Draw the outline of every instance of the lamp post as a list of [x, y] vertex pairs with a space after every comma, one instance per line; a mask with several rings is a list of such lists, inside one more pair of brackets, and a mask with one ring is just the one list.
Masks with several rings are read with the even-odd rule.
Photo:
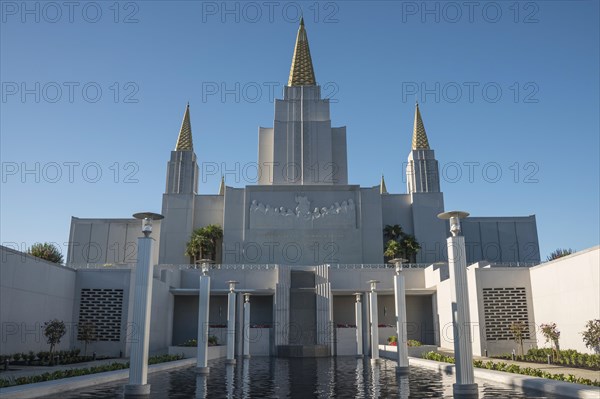
[[200, 374], [208, 374], [210, 370], [207, 364], [208, 340], [209, 319], [210, 299], [210, 277], [208, 274], [212, 260], [208, 259], [201, 259], [199, 262], [201, 266], [202, 273], [199, 279], [198, 318], [197, 356], [196, 372]]
[[402, 270], [402, 264], [408, 260], [401, 258], [394, 258], [388, 262], [395, 265], [394, 288], [395, 301], [396, 319], [397, 341], [397, 362], [396, 373], [400, 375], [404, 375], [409, 373], [409, 367], [407, 342], [406, 315], [406, 300], [405, 279]]
[[363, 351], [363, 328], [362, 307], [362, 303], [361, 299], [362, 297], [362, 293], [358, 292], [354, 294], [356, 299], [355, 306], [355, 311], [356, 333], [357, 357], [361, 358], [364, 356]]
[[453, 310], [454, 340], [454, 349], [456, 361], [456, 382], [453, 386], [454, 397], [478, 398], [478, 386], [474, 381], [471, 333], [471, 329], [468, 295], [465, 242], [464, 237], [460, 235], [461, 229], [460, 220], [469, 216], [468, 212], [452, 211], [438, 214], [439, 219], [449, 220], [452, 237], [447, 238], [449, 270], [454, 282], [454, 289], [451, 296], [455, 306]]
[[377, 296], [376, 287], [379, 282], [378, 280], [369, 280], [368, 282], [370, 285], [370, 307], [371, 329], [371, 363], [375, 363], [379, 362], [379, 342], [378, 319], [378, 315]]
[[247, 292], [244, 295], [244, 303], [243, 307], [244, 313], [243, 338], [244, 338], [243, 343], [243, 358], [250, 358], [250, 313], [251, 315], [250, 298], [251, 294]]
[[148, 356], [151, 302], [152, 296], [152, 256], [154, 239], [150, 237], [153, 226], [153, 221], [164, 219], [162, 215], [150, 212], [135, 213], [133, 217], [142, 221], [142, 232], [144, 237], [138, 237], [137, 261], [135, 271], [135, 286], [133, 295], [134, 299], [132, 321], [138, 332], [134, 337], [132, 344], [130, 357], [129, 382], [123, 389], [126, 396], [149, 395], [151, 386], [147, 382]]
[[235, 285], [239, 283], [233, 280], [227, 281], [229, 287], [228, 302], [227, 325], [227, 351], [226, 364], [235, 364], [236, 362], [234, 357], [235, 353], [235, 334], [236, 300]]

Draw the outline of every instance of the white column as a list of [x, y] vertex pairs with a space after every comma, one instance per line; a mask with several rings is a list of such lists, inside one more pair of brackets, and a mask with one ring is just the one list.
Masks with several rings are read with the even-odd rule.
[[379, 361], [379, 342], [378, 319], [378, 311], [377, 300], [376, 285], [379, 281], [374, 280], [370, 280], [369, 282], [371, 286], [370, 297], [370, 308], [371, 330], [371, 362], [375, 363]]
[[363, 357], [363, 325], [362, 310], [361, 293], [355, 293], [356, 298], [355, 307], [355, 313], [356, 335], [357, 357]]
[[199, 283], [199, 300], [198, 323], [197, 352], [197, 364], [196, 371], [200, 374], [209, 374], [209, 367], [207, 366], [208, 336], [209, 323], [210, 281], [210, 277], [206, 275], [201, 275]]
[[135, 339], [132, 344], [131, 349], [129, 376], [129, 384], [125, 385], [124, 391], [125, 395], [148, 395], [150, 392], [150, 386], [147, 382], [148, 354], [150, 322], [150, 316], [152, 292], [152, 277], [153, 279], [152, 267], [153, 239], [149, 237], [140, 237], [138, 240], [138, 255], [135, 273], [135, 289], [133, 295], [134, 298], [132, 322], [135, 329], [134, 334]]
[[454, 347], [456, 367], [456, 382], [453, 387], [455, 396], [477, 396], [477, 386], [474, 382], [473, 364], [470, 315], [468, 299], [466, 255], [464, 236], [456, 236], [447, 238], [449, 267], [454, 279], [454, 288], [452, 291], [452, 297], [454, 317]]
[[227, 349], [226, 364], [235, 364], [236, 362], [234, 357], [235, 353], [235, 330], [236, 308], [236, 294], [234, 290], [237, 282], [233, 281], [228, 281], [230, 291], [228, 295], [228, 302], [227, 325]]
[[243, 304], [244, 311], [243, 336], [243, 358], [250, 358], [250, 313], [251, 315], [250, 294], [245, 292], [244, 297], [244, 306]]
[[407, 374], [409, 371], [408, 352], [407, 341], [406, 314], [405, 285], [404, 276], [400, 267], [399, 271], [397, 267], [397, 273], [394, 277], [394, 286], [395, 300], [396, 318], [397, 340], [397, 348], [398, 364], [395, 371], [399, 374]]

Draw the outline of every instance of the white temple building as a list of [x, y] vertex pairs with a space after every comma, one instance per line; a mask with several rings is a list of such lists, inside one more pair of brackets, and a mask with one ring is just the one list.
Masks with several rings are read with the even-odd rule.
[[[324, 356], [356, 354], [354, 294], [369, 292], [368, 280], [378, 280], [380, 344], [395, 333], [395, 316], [391, 277], [394, 272], [384, 257], [384, 227], [398, 225], [422, 246], [411, 263], [405, 266], [408, 338], [439, 347], [452, 348], [452, 302], [450, 294], [452, 279], [448, 270], [446, 239], [449, 235], [448, 223], [436, 216], [445, 211], [439, 170], [433, 149], [438, 132], [426, 132], [420, 108], [416, 106], [411, 143], [407, 132], [407, 193], [388, 193], [382, 176], [380, 184], [369, 188], [353, 184], [348, 173], [346, 127], [332, 127], [329, 100], [323, 99], [315, 75], [304, 22], [300, 23], [289, 78], [281, 99], [276, 100], [273, 126], [258, 129], [258, 163], [261, 175], [257, 185], [229, 188], [223, 180], [217, 194], [200, 193], [198, 159], [194, 150], [189, 104], [167, 166], [161, 213], [165, 218], [154, 227], [155, 246], [150, 341], [150, 352], [159, 353], [198, 336], [198, 284], [200, 271], [185, 252], [193, 230], [212, 224], [221, 226], [223, 233], [211, 270], [210, 328], [223, 344], [225, 340], [227, 280], [238, 280], [237, 293], [252, 292], [252, 354], [278, 356]], [[531, 326], [526, 335], [528, 345], [537, 346], [535, 324], [556, 321], [563, 332], [562, 346], [587, 351], [576, 335], [588, 319], [599, 317], [598, 248], [541, 265], [535, 215], [507, 217], [469, 217], [461, 222], [467, 250], [468, 276], [474, 355], [510, 352], [515, 347], [508, 326], [518, 320]], [[46, 345], [34, 326], [50, 318], [58, 318], [75, 325], [84, 321], [96, 324], [99, 340], [89, 345], [99, 354], [128, 355], [137, 328], [131, 324], [132, 297], [140, 222], [135, 219], [88, 219], [72, 217], [66, 267], [57, 266], [2, 247], [2, 326], [2, 353], [35, 350], [20, 337], [27, 333], [39, 340], [39, 349]], [[593, 308], [571, 310], [552, 294], [585, 296]], [[364, 349], [369, 353], [368, 306], [363, 306]], [[74, 347], [81, 345], [74, 333], [63, 345]], [[242, 340], [237, 339], [237, 354], [241, 353]], [[238, 306], [238, 317], [242, 317], [242, 306]], [[243, 324], [237, 323], [239, 337]]]

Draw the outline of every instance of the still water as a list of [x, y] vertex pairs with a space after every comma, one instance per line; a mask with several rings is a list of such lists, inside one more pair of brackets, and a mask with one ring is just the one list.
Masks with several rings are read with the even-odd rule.
[[[395, 372], [395, 362], [382, 359], [380, 364], [372, 366], [368, 359], [363, 360], [350, 357], [326, 358], [295, 358], [291, 359], [259, 357], [249, 359], [239, 360], [236, 366], [226, 365], [222, 359], [208, 363], [211, 368], [209, 376], [199, 376], [190, 368], [150, 374], [148, 381], [152, 387], [150, 398], [404, 398], [452, 398], [453, 376], [423, 368], [412, 367], [409, 377], [396, 377]], [[530, 391], [517, 390], [501, 385], [479, 381], [480, 398], [514, 399], [525, 398], [559, 398]], [[83, 398], [123, 398], [123, 383], [100, 385], [95, 387], [46, 397], [66, 399]]]

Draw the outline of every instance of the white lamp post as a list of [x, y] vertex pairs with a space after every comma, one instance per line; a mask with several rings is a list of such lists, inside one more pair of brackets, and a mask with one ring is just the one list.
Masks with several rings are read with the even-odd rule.
[[375, 363], [379, 362], [379, 342], [378, 319], [378, 314], [377, 297], [376, 286], [379, 281], [377, 280], [369, 280], [368, 282], [370, 285], [370, 307], [371, 329], [371, 363]]
[[152, 296], [152, 258], [154, 238], [151, 238], [153, 220], [162, 220], [164, 216], [150, 212], [135, 213], [133, 217], [142, 221], [142, 232], [145, 236], [138, 238], [137, 262], [135, 270], [135, 286], [133, 294], [134, 301], [132, 319], [133, 324], [139, 332], [135, 335], [132, 344], [130, 357], [129, 382], [123, 389], [126, 396], [149, 395], [151, 386], [147, 382], [148, 355], [150, 322], [150, 307]]
[[362, 304], [361, 300], [362, 296], [362, 293], [358, 292], [354, 294], [356, 299], [355, 306], [356, 333], [357, 357], [361, 358], [364, 356], [363, 351], [363, 331], [362, 308]]
[[227, 325], [227, 351], [226, 364], [235, 364], [236, 362], [234, 357], [235, 353], [235, 328], [236, 306], [236, 300], [235, 285], [239, 283], [233, 280], [227, 281], [229, 287], [228, 302]]
[[197, 355], [197, 359], [196, 372], [200, 374], [208, 374], [210, 370], [207, 364], [208, 340], [209, 319], [210, 299], [210, 276], [208, 276], [210, 265], [213, 261], [209, 259], [201, 259], [199, 262], [201, 266], [202, 274], [199, 279], [198, 319]]
[[453, 311], [454, 339], [454, 348], [456, 363], [456, 382], [453, 386], [454, 397], [478, 398], [478, 386], [474, 381], [472, 348], [470, 315], [468, 297], [465, 242], [464, 238], [461, 234], [460, 219], [470, 216], [467, 212], [457, 211], [439, 213], [438, 218], [449, 220], [452, 236], [447, 239], [449, 268], [451, 276], [454, 280], [454, 289], [451, 294], [455, 307]]
[[406, 312], [406, 300], [405, 279], [402, 270], [402, 263], [406, 262], [406, 259], [396, 258], [389, 261], [389, 263], [394, 264], [396, 273], [394, 277], [394, 287], [395, 301], [396, 319], [397, 341], [397, 362], [396, 373], [400, 375], [404, 375], [409, 373], [408, 351], [407, 345]]
[[251, 294], [247, 292], [244, 295], [244, 303], [243, 307], [244, 313], [243, 338], [244, 336], [243, 345], [243, 358], [250, 358], [250, 314], [251, 316], [250, 298]]

